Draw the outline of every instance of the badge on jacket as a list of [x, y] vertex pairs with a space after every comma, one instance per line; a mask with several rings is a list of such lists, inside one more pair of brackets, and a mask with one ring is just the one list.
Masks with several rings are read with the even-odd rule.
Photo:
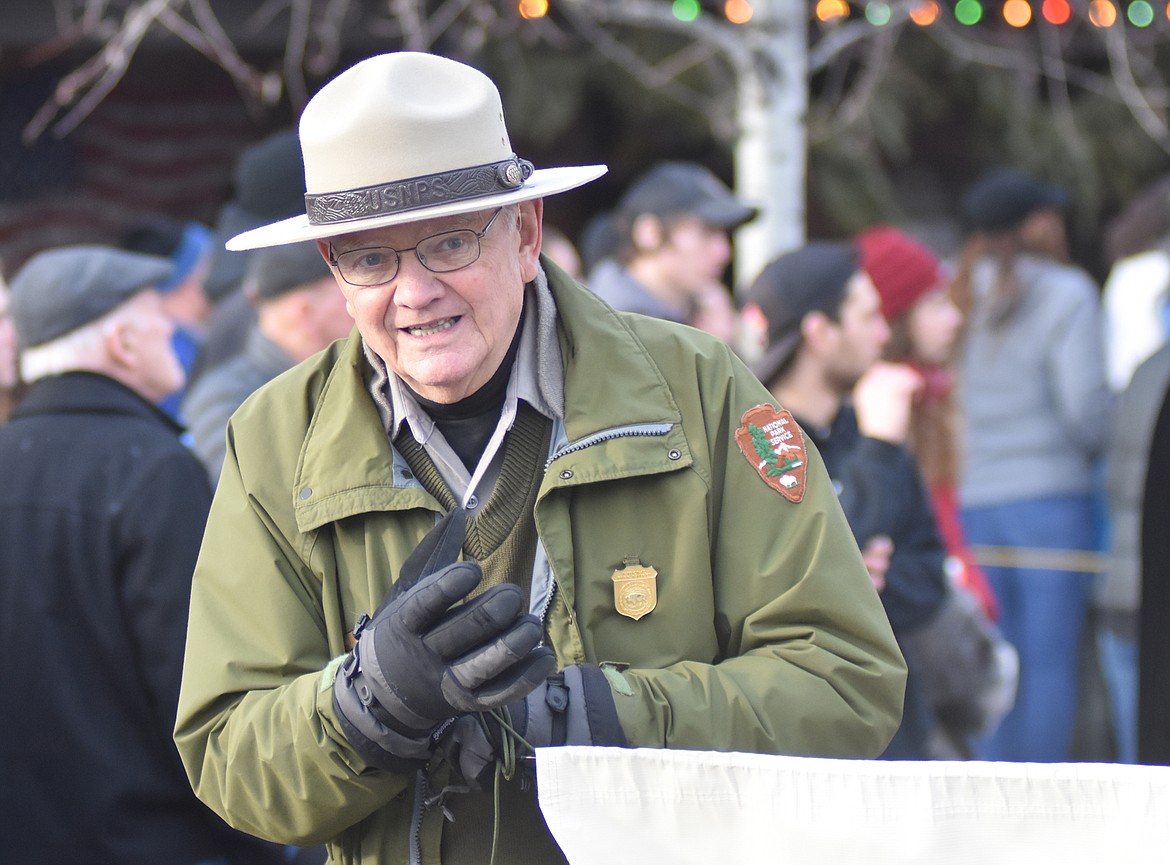
[[634, 620], [638, 620], [653, 611], [657, 604], [656, 583], [657, 571], [654, 567], [643, 566], [637, 558], [632, 557], [624, 559], [622, 568], [615, 570], [612, 576], [614, 587], [614, 601], [617, 612]]
[[807, 454], [802, 431], [788, 410], [777, 410], [773, 405], [761, 404], [750, 409], [743, 415], [735, 436], [739, 448], [764, 482], [794, 503], [802, 500], [805, 489]]

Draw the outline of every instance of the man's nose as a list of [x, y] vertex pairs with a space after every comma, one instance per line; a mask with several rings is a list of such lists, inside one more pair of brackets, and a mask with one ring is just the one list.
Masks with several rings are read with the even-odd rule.
[[415, 252], [412, 250], [400, 253], [398, 271], [391, 285], [394, 291], [394, 304], [410, 308], [423, 308], [442, 294], [444, 286], [438, 276], [422, 265]]
[[722, 232], [717, 235], [713, 242], [717, 257], [725, 265], [731, 260], [732, 250], [730, 238], [726, 232]]

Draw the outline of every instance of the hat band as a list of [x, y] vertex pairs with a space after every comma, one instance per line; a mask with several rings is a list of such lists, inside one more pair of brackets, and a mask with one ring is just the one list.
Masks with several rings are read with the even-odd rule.
[[514, 156], [508, 160], [485, 165], [416, 177], [390, 183], [318, 195], [305, 194], [306, 210], [310, 225], [330, 225], [408, 211], [491, 195], [521, 187], [534, 171], [532, 163]]

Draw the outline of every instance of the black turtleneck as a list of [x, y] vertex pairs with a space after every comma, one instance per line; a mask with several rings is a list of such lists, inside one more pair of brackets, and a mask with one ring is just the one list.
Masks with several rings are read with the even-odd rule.
[[507, 385], [519, 348], [526, 307], [525, 303], [508, 350], [499, 367], [488, 381], [474, 393], [454, 403], [439, 403], [420, 396], [407, 386], [419, 406], [433, 419], [447, 441], [469, 471], [473, 472], [497, 424], [505, 399]]

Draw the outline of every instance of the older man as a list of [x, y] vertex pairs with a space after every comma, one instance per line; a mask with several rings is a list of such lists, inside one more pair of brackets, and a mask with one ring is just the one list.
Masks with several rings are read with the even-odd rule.
[[283, 861], [283, 851], [231, 830], [192, 795], [171, 735], [177, 706], [191, 579], [211, 495], [199, 462], [181, 445], [178, 428], [153, 403], [182, 386], [184, 374], [171, 343], [173, 329], [154, 287], [171, 272], [168, 260], [91, 245], [48, 250], [33, 257], [12, 279], [11, 307], [29, 391], [0, 433], [0, 646], [7, 661], [0, 701], [0, 812], [0, 850], [5, 861], [28, 863], [175, 863], [224, 862], [240, 865]]
[[[260, 390], [229, 422], [228, 450], [196, 572], [177, 740], [197, 793], [235, 825], [266, 837], [298, 842], [327, 840], [333, 861], [366, 862], [564, 862], [540, 815], [525, 756], [528, 746], [598, 744], [863, 756], [879, 754], [899, 723], [904, 664], [818, 457], [725, 344], [677, 324], [617, 313], [541, 257], [543, 199], [600, 177], [602, 166], [536, 169], [512, 153], [497, 89], [477, 70], [430, 54], [398, 53], [366, 59], [325, 86], [308, 104], [299, 125], [307, 180], [307, 215], [250, 231], [232, 241], [239, 248], [317, 239], [357, 322], [357, 333]], [[773, 475], [771, 438], [789, 447], [790, 482]]]

